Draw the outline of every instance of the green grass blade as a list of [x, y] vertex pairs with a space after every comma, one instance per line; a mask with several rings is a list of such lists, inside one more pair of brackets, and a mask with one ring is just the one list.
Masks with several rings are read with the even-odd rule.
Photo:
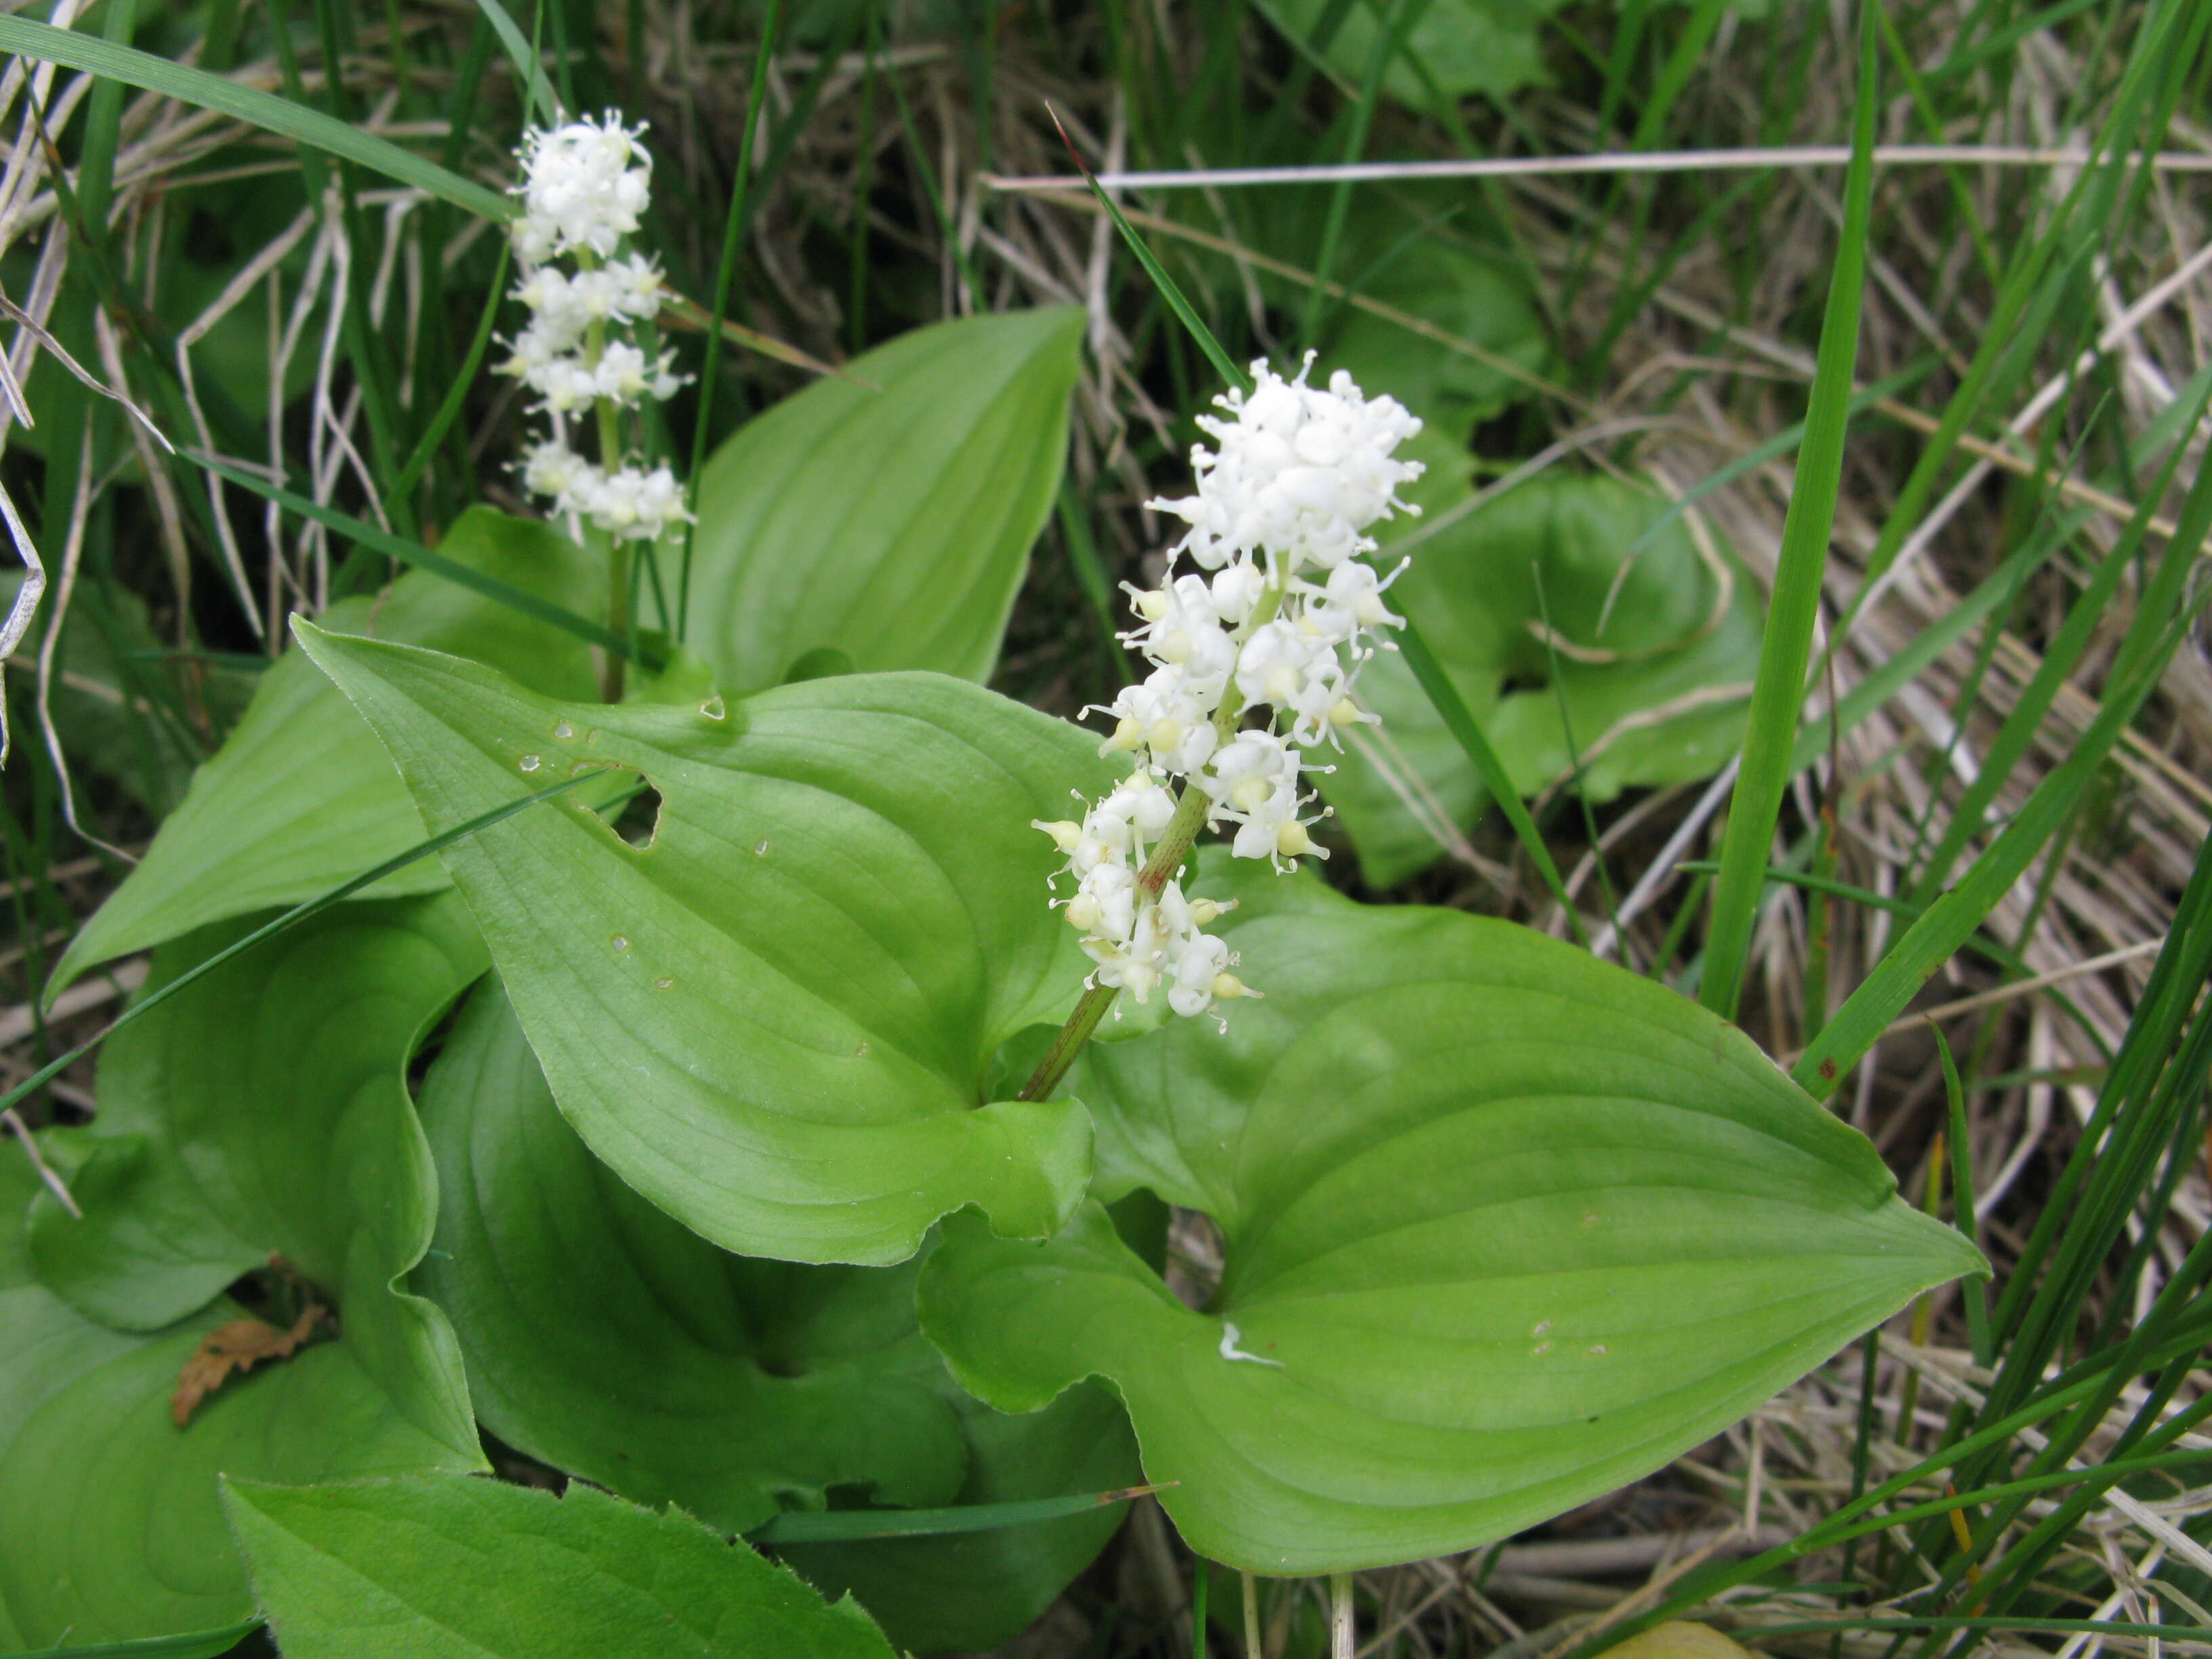
[[1861, 61], [1851, 161], [1844, 191], [1844, 223], [1827, 301], [1794, 489], [1786, 516], [1738, 781], [1732, 795], [1713, 899], [1700, 995], [1705, 1006], [1733, 1018], [1764, 881], [1769, 848], [1790, 772], [1827, 551], [1838, 499], [1856, 362], [1871, 205], [1872, 155], [1877, 110], [1874, 9], [1869, 4], [1862, 21]]
[[94, 1050], [119, 1029], [177, 994], [222, 964], [392, 874], [538, 803], [561, 794], [611, 769], [601, 766], [507, 803], [428, 839], [285, 912], [130, 1006], [114, 1021], [84, 1042], [52, 1061], [0, 1097], [0, 1112], [11, 1108], [75, 1062]]
[[679, 640], [685, 635], [693, 559], [697, 494], [710, 441], [712, 406], [730, 300], [741, 251], [748, 183], [751, 173], [753, 146], [764, 103], [767, 73], [782, 11], [781, 0], [770, 0], [756, 57], [732, 191], [726, 217], [702, 366], [686, 488], [688, 506], [696, 510], [686, 526], [678, 568], [676, 633]]
[[[2078, 594], [2055, 635], [2043, 649], [2035, 672], [1982, 758], [1978, 775], [1960, 796], [1942, 836], [1916, 878], [1912, 895], [1922, 903], [1930, 901], [1966, 844], [1984, 824], [2002, 787], [2036, 740], [2050, 707], [2070, 678], [2094, 636], [2108, 620], [2110, 606], [2125, 575], [2136, 568], [2156, 503], [2164, 498], [2188, 447], [2176, 442], [2124, 532]], [[2112, 665], [2112, 678], [2124, 680], [2160, 623], [2179, 601], [2194, 553], [2178, 535], [2146, 589]], [[2212, 403], [2212, 382], [2208, 382], [2191, 419], [2192, 428]], [[2200, 475], [2192, 489], [2204, 489], [2211, 481]]]
[[1072, 158], [1094, 196], [1167, 304], [1228, 386], [1249, 391], [1252, 383], [1248, 374], [1233, 362], [1181, 289], [1101, 186], [1054, 112], [1052, 118]]
[[187, 459], [222, 478], [330, 530], [359, 545], [441, 576], [609, 651], [658, 666], [635, 651], [625, 635], [518, 587], [365, 522], [323, 506], [293, 491], [267, 483], [234, 466], [195, 452], [184, 452]]
[[889, 1538], [947, 1535], [1032, 1525], [1132, 1500], [1159, 1489], [1148, 1485], [1129, 1488], [1049, 1498], [932, 1509], [894, 1510], [794, 1510], [782, 1513], [745, 1536], [751, 1541], [775, 1545]]
[[1407, 616], [1397, 641], [1407, 662], [1453, 737], [1474, 766], [1484, 786], [1499, 806], [1540, 873], [1552, 896], [1561, 906], [1578, 943], [1589, 944], [1575, 908], [1546, 844], [1504, 767], [1411, 615]]
[[561, 106], [531, 44], [500, 0], [477, 0], [479, 9], [494, 31], [508, 56], [525, 93], [526, 106], [535, 111], [535, 119], [548, 129], [559, 122]]
[[130, 47], [15, 16], [0, 17], [0, 51], [112, 79], [239, 119], [359, 164], [489, 219], [503, 222], [515, 216], [514, 202], [389, 142], [299, 103]]
[[[1931, 1021], [1943, 1072], [1947, 1097], [1954, 1226], [1979, 1249], [1979, 1237], [1972, 1165], [1971, 1136], [1963, 1084], [1948, 1042]], [[1987, 1369], [1991, 1364], [1986, 1279], [1978, 1277], [1961, 1282], [1960, 1293], [1966, 1306], [1970, 1349], [1977, 1364]]]
[[[1824, 1097], [1880, 1036], [1925, 982], [1976, 930], [2066, 817], [2139, 707], [2154, 688], [2166, 654], [2161, 651], [2124, 688], [2108, 691], [2099, 714], [2066, 762], [2045, 778], [2004, 831], [1954, 887], [1925, 910], [1844, 1003], [1792, 1068], [1792, 1079], [1817, 1097]], [[2184, 636], [2190, 612], [2171, 619], [2166, 630], [2167, 651]]]
[[386, 493], [394, 500], [405, 500], [428, 465], [438, 447], [459, 416], [489, 347], [500, 307], [506, 297], [505, 285], [512, 256], [512, 243], [503, 237], [494, 279], [466, 356], [416, 445]]

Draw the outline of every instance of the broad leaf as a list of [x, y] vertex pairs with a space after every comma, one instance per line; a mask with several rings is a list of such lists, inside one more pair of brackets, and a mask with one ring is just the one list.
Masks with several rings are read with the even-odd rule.
[[892, 1659], [882, 1633], [850, 1602], [830, 1606], [793, 1576], [740, 1545], [731, 1546], [680, 1512], [653, 1513], [577, 1482], [562, 1496], [485, 1480], [447, 1477], [296, 1489], [234, 1481], [227, 1488], [228, 1515], [251, 1561], [256, 1591], [286, 1659], [716, 1659], [753, 1653], [783, 1659]]
[[[422, 841], [422, 822], [377, 740], [312, 663], [292, 651], [268, 669], [236, 731], [196, 775], [182, 804], [165, 822], [143, 860], [79, 933], [48, 982], [51, 995], [93, 963], [169, 940], [209, 922], [300, 902]], [[595, 696], [589, 648], [574, 637], [425, 572], [402, 575], [382, 598], [342, 600], [320, 618], [325, 629], [407, 641], [489, 661], [546, 694], [580, 699]], [[591, 558], [547, 526], [478, 507], [462, 515], [440, 544], [439, 551], [569, 609], [586, 610], [604, 602], [604, 578]], [[385, 897], [438, 890], [448, 880], [437, 864], [427, 860], [387, 878], [371, 891]]]
[[[1419, 617], [1425, 632], [1524, 795], [1567, 782], [1601, 803], [1631, 787], [1685, 782], [1717, 772], [1737, 749], [1760, 642], [1757, 595], [1730, 556], [1677, 519], [1632, 555], [1632, 547], [1668, 508], [1662, 498], [1612, 479], [1553, 474], [1526, 482], [1418, 543], [1390, 599]], [[1443, 836], [1472, 824], [1486, 801], [1474, 770], [1396, 653], [1380, 652], [1360, 673], [1359, 698], [1383, 718], [1380, 727], [1359, 727], [1322, 789], [1359, 856], [1362, 877], [1370, 887], [1390, 887], [1434, 859]], [[1433, 514], [1467, 499], [1464, 486], [1425, 495]]]
[[451, 1316], [464, 1347], [477, 1413], [494, 1434], [533, 1457], [649, 1504], [673, 1503], [727, 1534], [750, 1530], [779, 1510], [778, 1493], [807, 1494], [818, 1504], [831, 1486], [872, 1486], [880, 1501], [926, 1507], [951, 1503], [967, 1466], [960, 1425], [944, 1397], [942, 1366], [920, 1336], [912, 1315], [915, 1268], [816, 1267], [736, 1256], [719, 1249], [646, 1202], [590, 1153], [560, 1115], [500, 984], [491, 981], [477, 991], [424, 1083], [421, 1110], [441, 1177], [441, 1206], [434, 1248], [413, 1282]]
[[1052, 848], [1028, 823], [1066, 811], [1068, 790], [1103, 781], [1093, 745], [1073, 727], [942, 675], [865, 675], [801, 682], [730, 703], [611, 708], [548, 702], [477, 664], [301, 628], [303, 641], [389, 743], [431, 829], [447, 829], [512, 796], [520, 779], [600, 764], [641, 774], [661, 799], [651, 845], [633, 848], [566, 797], [456, 844], [444, 856], [473, 910], [562, 1112], [598, 1155], [652, 1202], [726, 1249], [787, 1260], [884, 1265], [908, 1258], [939, 1215], [974, 1202], [1006, 1233], [1048, 1236], [1071, 1213], [1088, 1180], [1090, 1123], [1078, 1103], [987, 1103], [983, 1085], [998, 1045], [1024, 1026], [1065, 1017], [1085, 971], [1073, 939], [1044, 904]]
[[[593, 1158], [560, 1115], [500, 986], [480, 987], [423, 1085], [422, 1112], [442, 1177], [439, 1237], [413, 1282], [451, 1314], [468, 1359], [472, 1395], [487, 1428], [528, 1455], [647, 1504], [672, 1502], [726, 1533], [750, 1529], [777, 1511], [779, 1495], [818, 1505], [834, 1486], [884, 1506], [981, 1504], [1112, 1488], [1136, 1479], [1135, 1449], [1118, 1402], [1095, 1385], [1072, 1392], [1042, 1414], [1009, 1419], [959, 1391], [916, 1328], [912, 1300], [918, 1261], [885, 1269], [806, 1266], [732, 1256], [654, 1210]], [[902, 1648], [927, 1651], [994, 1646], [1030, 1622], [1101, 1549], [1123, 1514], [1118, 1507], [1038, 1526], [948, 1537], [786, 1547], [785, 1558], [825, 1589], [854, 1591]]]
[[1079, 309], [1058, 307], [968, 319], [915, 331], [853, 361], [847, 378], [823, 378], [746, 424], [716, 452], [700, 477], [688, 639], [722, 672], [726, 688], [744, 693], [780, 683], [799, 658], [823, 647], [842, 651], [862, 671], [929, 669], [981, 681], [994, 667], [1008, 614], [1065, 465], [1068, 405], [1084, 321]]
[[[120, 1328], [150, 1332], [196, 1312], [238, 1277], [280, 1259], [337, 1313], [349, 1362], [377, 1383], [385, 1407], [463, 1468], [481, 1461], [454, 1339], [435, 1308], [397, 1287], [429, 1243], [435, 1208], [434, 1173], [405, 1085], [405, 1068], [420, 1033], [483, 968], [483, 953], [460, 901], [448, 895], [339, 906], [234, 959], [118, 1033], [101, 1054], [95, 1124], [53, 1137], [77, 1162], [71, 1183], [82, 1220], [43, 1195], [33, 1206], [29, 1244], [43, 1284], [87, 1316]], [[149, 986], [161, 984], [246, 929], [243, 921], [206, 930], [157, 953]], [[305, 1354], [255, 1374], [285, 1371], [304, 1362]]]
[[396, 1411], [389, 1394], [365, 1371], [351, 1341], [315, 1342], [293, 1359], [234, 1382], [208, 1400], [180, 1431], [169, 1409], [181, 1366], [209, 1330], [247, 1311], [222, 1299], [166, 1330], [141, 1335], [94, 1324], [34, 1280], [21, 1221], [37, 1183], [17, 1148], [0, 1146], [0, 1637], [12, 1648], [121, 1641], [203, 1631], [243, 1619], [252, 1608], [243, 1569], [222, 1525], [216, 1480], [221, 1472], [299, 1482], [450, 1468], [465, 1460]]
[[1206, 1312], [1193, 1312], [1121, 1243], [1094, 1201], [1049, 1244], [1009, 1243], [955, 1216], [922, 1278], [923, 1325], [966, 1385], [1003, 1410], [1032, 1409], [1082, 1376], [1105, 1375], [1121, 1390], [1167, 1510], [1199, 1553], [1255, 1571], [1310, 1575], [1454, 1553], [1513, 1533], [1647, 1472], [1712, 1434], [1922, 1290], [1978, 1266], [1970, 1244], [1904, 1204], [1871, 1146], [1819, 1109], [1737, 1030], [1658, 987], [1522, 928], [1449, 911], [1347, 907], [1252, 921], [1230, 935], [1263, 1000], [1237, 1006], [1225, 1037], [1194, 1020], [1139, 1041], [1089, 1049], [1073, 1080], [1098, 1118], [1101, 1198], [1139, 1184], [1215, 1218], [1226, 1239], [1225, 1278]]

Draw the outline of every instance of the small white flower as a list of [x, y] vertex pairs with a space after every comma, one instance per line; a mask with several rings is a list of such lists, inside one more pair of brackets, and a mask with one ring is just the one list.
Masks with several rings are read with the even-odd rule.
[[550, 131], [533, 130], [526, 135], [520, 154], [526, 176], [516, 190], [525, 205], [514, 233], [516, 250], [526, 264], [538, 265], [554, 257], [581, 250], [602, 258], [612, 255], [620, 239], [635, 231], [650, 192], [650, 157], [638, 141], [645, 128], [626, 129], [614, 112], [595, 121], [588, 118]]

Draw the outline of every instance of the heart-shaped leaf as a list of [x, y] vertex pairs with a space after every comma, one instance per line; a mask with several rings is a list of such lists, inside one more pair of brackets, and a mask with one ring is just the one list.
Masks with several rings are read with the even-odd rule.
[[1086, 1053], [1074, 1080], [1099, 1121], [1101, 1197], [1140, 1184], [1216, 1218], [1227, 1241], [1225, 1276], [1207, 1312], [1193, 1312], [1122, 1245], [1095, 1202], [1049, 1244], [1007, 1243], [955, 1216], [922, 1278], [923, 1325], [966, 1385], [1003, 1410], [1032, 1409], [1079, 1377], [1103, 1374], [1121, 1389], [1164, 1504], [1199, 1553], [1245, 1569], [1290, 1575], [1343, 1571], [1455, 1552], [1515, 1532], [1652, 1469], [1734, 1419], [1919, 1291], [1978, 1267], [1970, 1244], [1904, 1204], [1872, 1146], [1794, 1087], [1740, 1032], [1666, 990], [1524, 929], [1451, 911], [1350, 907], [1255, 920], [1231, 935], [1265, 1001], [1237, 1006], [1225, 1038], [1199, 1021]]
[[725, 1533], [749, 1531], [778, 1511], [780, 1492], [822, 1497], [831, 1486], [871, 1486], [882, 1502], [928, 1507], [952, 1502], [967, 1460], [960, 1425], [945, 1399], [942, 1366], [919, 1334], [913, 1315], [914, 1264], [887, 1269], [806, 1266], [737, 1256], [719, 1249], [647, 1203], [591, 1154], [559, 1113], [501, 988], [495, 979], [476, 991], [424, 1083], [421, 1111], [442, 1181], [437, 1239], [413, 1283], [449, 1314], [463, 1344], [477, 1413], [495, 1435], [532, 1456], [648, 1504], [674, 1503]]
[[[1738, 747], [1761, 638], [1756, 599], [1738, 568], [1703, 528], [1679, 517], [1632, 554], [1632, 548], [1668, 508], [1663, 499], [1613, 478], [1545, 474], [1444, 525], [1431, 537], [1417, 520], [1412, 564], [1390, 592], [1395, 605], [1413, 613], [1524, 795], [1568, 781], [1599, 803], [1628, 787], [1686, 782], [1719, 770]], [[1397, 653], [1382, 652], [1367, 665], [1358, 683], [1361, 700], [1383, 717], [1380, 727], [1361, 727], [1321, 787], [1358, 854], [1363, 878], [1372, 887], [1392, 886], [1436, 858], [1443, 838], [1473, 823], [1486, 799], [1474, 770]], [[1431, 515], [1468, 499], [1464, 484], [1423, 493]]]
[[422, 651], [301, 629], [303, 641], [386, 740], [433, 830], [460, 823], [512, 797], [520, 780], [601, 764], [639, 773], [659, 793], [659, 822], [647, 847], [630, 846], [565, 797], [456, 843], [444, 856], [475, 914], [562, 1110], [597, 1155], [654, 1204], [726, 1249], [787, 1260], [885, 1265], [908, 1258], [939, 1215], [974, 1202], [1006, 1233], [1045, 1236], [1069, 1215], [1089, 1176], [1090, 1120], [1077, 1103], [986, 1103], [983, 1085], [998, 1045], [1027, 1024], [1064, 1018], [1085, 971], [1073, 938], [1044, 905], [1052, 846], [1028, 822], [1066, 811], [1067, 792], [1103, 781], [1093, 745], [1073, 727], [943, 675], [866, 675], [809, 681], [701, 708], [568, 706], [538, 697], [487, 668]]
[[204, 1402], [181, 1431], [170, 1411], [181, 1367], [210, 1331], [248, 1311], [223, 1298], [162, 1332], [120, 1333], [88, 1320], [34, 1279], [21, 1220], [37, 1183], [22, 1157], [1, 1146], [0, 1249], [0, 1633], [9, 1650], [138, 1639], [208, 1629], [243, 1619], [252, 1608], [243, 1567], [221, 1522], [219, 1473], [301, 1482], [472, 1464], [406, 1417], [349, 1340], [314, 1342], [292, 1358], [233, 1381]]
[[448, 1477], [300, 1488], [228, 1482], [227, 1511], [252, 1564], [255, 1588], [287, 1659], [714, 1659], [755, 1654], [785, 1659], [892, 1659], [888, 1643], [857, 1606], [826, 1604], [795, 1577], [739, 1544], [732, 1547], [679, 1512], [653, 1513], [577, 1482], [562, 1496], [484, 1480]]
[[[428, 1245], [435, 1209], [434, 1173], [405, 1086], [405, 1068], [420, 1033], [484, 967], [483, 950], [459, 899], [441, 895], [338, 906], [235, 958], [117, 1033], [101, 1054], [96, 1123], [53, 1138], [76, 1163], [71, 1183], [82, 1220], [45, 1195], [33, 1205], [29, 1247], [44, 1285], [87, 1316], [122, 1329], [155, 1331], [194, 1313], [237, 1278], [278, 1259], [337, 1312], [343, 1349], [382, 1391], [384, 1407], [465, 1468], [480, 1461], [455, 1340], [435, 1308], [396, 1286]], [[158, 986], [248, 929], [244, 921], [217, 925], [157, 952], [149, 985]]]
[[[322, 674], [298, 653], [287, 653], [266, 671], [238, 727], [199, 771], [139, 864], [77, 935], [49, 981], [50, 996], [91, 964], [161, 943], [215, 921], [301, 902], [421, 842], [422, 822], [382, 747]], [[403, 574], [381, 598], [343, 599], [320, 618], [325, 629], [406, 641], [489, 661], [545, 694], [580, 699], [595, 696], [589, 647], [575, 637], [428, 572]], [[546, 526], [478, 507], [462, 514], [439, 545], [439, 552], [568, 609], [585, 611], [604, 602], [605, 576], [595, 561]], [[436, 890], [447, 884], [443, 869], [427, 859], [387, 878], [369, 891], [379, 897]]]
[[911, 331], [853, 361], [844, 378], [823, 378], [747, 423], [716, 452], [700, 477], [688, 637], [739, 693], [776, 684], [802, 656], [823, 647], [843, 652], [860, 670], [930, 669], [981, 681], [994, 665], [1006, 619], [1065, 464], [1068, 402], [1084, 323], [1080, 309], [1057, 307], [971, 318]]
[[[469, 1363], [472, 1396], [486, 1427], [528, 1455], [646, 1503], [673, 1502], [726, 1533], [756, 1528], [793, 1494], [818, 1504], [834, 1486], [883, 1504], [926, 1507], [1002, 1502], [1119, 1487], [1137, 1478], [1134, 1445], [1118, 1402], [1095, 1384], [1072, 1391], [1043, 1413], [1015, 1418], [989, 1410], [957, 1388], [915, 1325], [912, 1295], [920, 1260], [892, 1268], [815, 1267], [740, 1257], [721, 1251], [647, 1204], [591, 1155], [560, 1115], [501, 988], [490, 981], [477, 989], [424, 1084], [421, 1110], [442, 1178], [439, 1236], [413, 1282], [452, 1316]], [[783, 1547], [784, 1558], [833, 1595], [852, 1590], [902, 1649], [926, 1652], [992, 1647], [1026, 1626], [1104, 1546], [1123, 1511], [1106, 1509], [1040, 1525], [950, 1536]]]

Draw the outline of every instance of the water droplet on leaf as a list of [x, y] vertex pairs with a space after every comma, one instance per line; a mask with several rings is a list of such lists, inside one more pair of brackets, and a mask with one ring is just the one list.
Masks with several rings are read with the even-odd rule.
[[566, 720], [556, 722], [552, 734], [556, 739], [565, 740], [574, 737], [574, 728]]
[[617, 953], [625, 952], [629, 949], [629, 942], [626, 936], [615, 933], [611, 941], [612, 947]]
[[765, 857], [769, 850], [769, 841], [764, 837], [757, 843], [753, 850], [756, 856]]
[[707, 719], [719, 720], [726, 718], [726, 708], [724, 699], [718, 695], [708, 699], [700, 705], [699, 713]]
[[526, 754], [520, 757], [518, 763], [519, 769], [525, 774], [533, 773], [538, 770], [543, 763], [541, 757], [534, 754]]
[[654, 981], [654, 987], [658, 989], [665, 990], [672, 988], [674, 982], [673, 979], [663, 977]]

